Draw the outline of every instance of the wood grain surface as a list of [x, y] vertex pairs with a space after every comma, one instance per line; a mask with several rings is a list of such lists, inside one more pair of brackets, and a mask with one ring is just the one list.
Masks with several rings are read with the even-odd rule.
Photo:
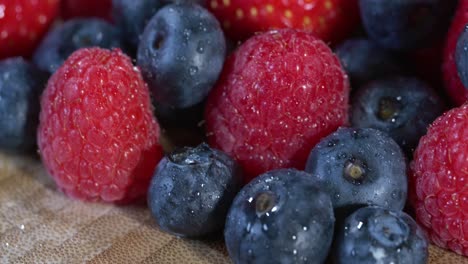
[[[225, 249], [221, 241], [202, 241], [181, 239], [160, 232], [154, 225], [147, 209], [142, 206], [119, 206], [95, 203], [85, 203], [71, 200], [58, 191], [38, 160], [30, 157], [20, 157], [0, 153], [0, 263], [155, 263], [162, 264], [169, 263], [180, 264], [184, 263], [201, 264], [230, 263]], [[432, 246], [430, 250], [430, 264], [453, 264], [468, 263], [468, 259]]]

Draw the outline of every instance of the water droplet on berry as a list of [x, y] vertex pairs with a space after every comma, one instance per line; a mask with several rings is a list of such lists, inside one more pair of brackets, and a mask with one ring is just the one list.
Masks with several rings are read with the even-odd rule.
[[201, 41], [199, 41], [197, 47], [197, 52], [200, 53], [204, 53], [204, 43]]
[[268, 226], [265, 224], [263, 224], [262, 228], [264, 231], [268, 231]]
[[246, 231], [248, 233], [250, 233], [251, 229], [252, 226], [250, 222], [247, 224]]
[[293, 251], [294, 256], [295, 255], [297, 254], [297, 250], [295, 248]]
[[198, 71], [198, 67], [192, 66], [190, 66], [189, 71], [189, 72], [191, 76], [195, 75]]
[[364, 223], [360, 221], [359, 222], [357, 226], [357, 228], [359, 231], [362, 227]]
[[294, 234], [292, 237], [292, 240], [296, 240], [297, 238]]

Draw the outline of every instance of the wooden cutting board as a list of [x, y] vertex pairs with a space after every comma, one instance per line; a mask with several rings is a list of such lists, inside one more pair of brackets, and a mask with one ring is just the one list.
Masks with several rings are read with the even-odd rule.
[[[154, 263], [163, 264], [167, 263], [180, 264], [186, 263], [201, 264], [230, 263], [227, 253], [221, 241], [202, 241], [181, 239], [162, 233], [155, 227], [147, 209], [143, 207], [133, 206], [124, 207], [106, 204], [86, 203], [71, 200], [56, 190], [54, 183], [47, 175], [39, 161], [32, 158], [7, 155], [0, 152], [0, 263], [92, 263]], [[430, 264], [457, 264], [468, 263], [468, 259], [433, 246], [430, 247]]]

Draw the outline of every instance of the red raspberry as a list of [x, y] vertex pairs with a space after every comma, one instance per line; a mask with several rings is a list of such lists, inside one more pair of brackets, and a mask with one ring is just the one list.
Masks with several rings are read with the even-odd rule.
[[30, 56], [41, 39], [48, 29], [50, 25], [54, 20], [58, 12], [59, 0], [38, 0], [34, 1], [26, 0], [0, 0], [0, 59], [17, 56]]
[[98, 17], [106, 19], [111, 21], [112, 0], [62, 0], [61, 7], [61, 16], [66, 19], [74, 18], [79, 17]]
[[437, 119], [429, 128], [426, 136], [422, 138], [417, 149], [414, 154], [414, 159], [411, 165], [411, 187], [413, 191], [410, 198], [415, 210], [418, 221], [425, 227], [432, 242], [441, 247], [449, 249], [459, 254], [468, 256], [468, 125], [468, 104], [459, 108], [453, 109]]
[[325, 41], [331, 41], [335, 43], [342, 40], [350, 34], [358, 24], [359, 20], [358, 0], [313, 0], [303, 1], [265, 0], [210, 0], [208, 7], [220, 21], [224, 28], [228, 36], [234, 39], [244, 39], [253, 35], [254, 33], [271, 29], [286, 28], [292, 28], [301, 29], [312, 32]]
[[237, 49], [226, 62], [218, 84], [209, 96], [205, 114], [208, 137], [210, 144], [230, 154], [242, 164], [250, 179], [261, 173], [277, 168], [293, 167], [303, 169], [310, 150], [319, 140], [347, 122], [349, 82], [337, 58], [323, 41], [305, 32], [288, 29], [259, 34], [248, 40]]
[[40, 124], [38, 132], [38, 142], [41, 155], [46, 168], [57, 184], [67, 194], [78, 199], [127, 202], [144, 197], [155, 167], [162, 155], [162, 150], [159, 144], [159, 126], [152, 113], [149, 92], [137, 68], [132, 65], [131, 59], [118, 50], [107, 50], [98, 48], [80, 49], [72, 54], [51, 78], [43, 94], [41, 102]]
[[468, 89], [464, 87], [464, 86], [459, 77], [456, 65], [455, 59], [455, 55], [456, 45], [459, 37], [468, 21], [468, 0], [460, 0], [458, 4], [458, 8], [449, 31], [444, 51], [444, 61], [442, 65], [443, 77], [445, 85], [445, 88], [451, 98], [457, 105], [461, 105], [468, 100]]

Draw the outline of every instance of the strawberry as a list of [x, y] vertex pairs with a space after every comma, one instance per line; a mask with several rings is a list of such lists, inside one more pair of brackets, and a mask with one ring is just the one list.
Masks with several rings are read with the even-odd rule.
[[65, 19], [80, 17], [99, 17], [104, 19], [111, 20], [112, 0], [61, 0], [61, 16]]
[[245, 39], [257, 32], [277, 28], [294, 28], [306, 30], [314, 33], [325, 41], [333, 42], [335, 43], [345, 38], [352, 31], [359, 20], [359, 14], [357, 0], [309, 0], [295, 1], [273, 0], [212, 0], [208, 3], [208, 7], [220, 21], [227, 35], [233, 39], [238, 40]]

